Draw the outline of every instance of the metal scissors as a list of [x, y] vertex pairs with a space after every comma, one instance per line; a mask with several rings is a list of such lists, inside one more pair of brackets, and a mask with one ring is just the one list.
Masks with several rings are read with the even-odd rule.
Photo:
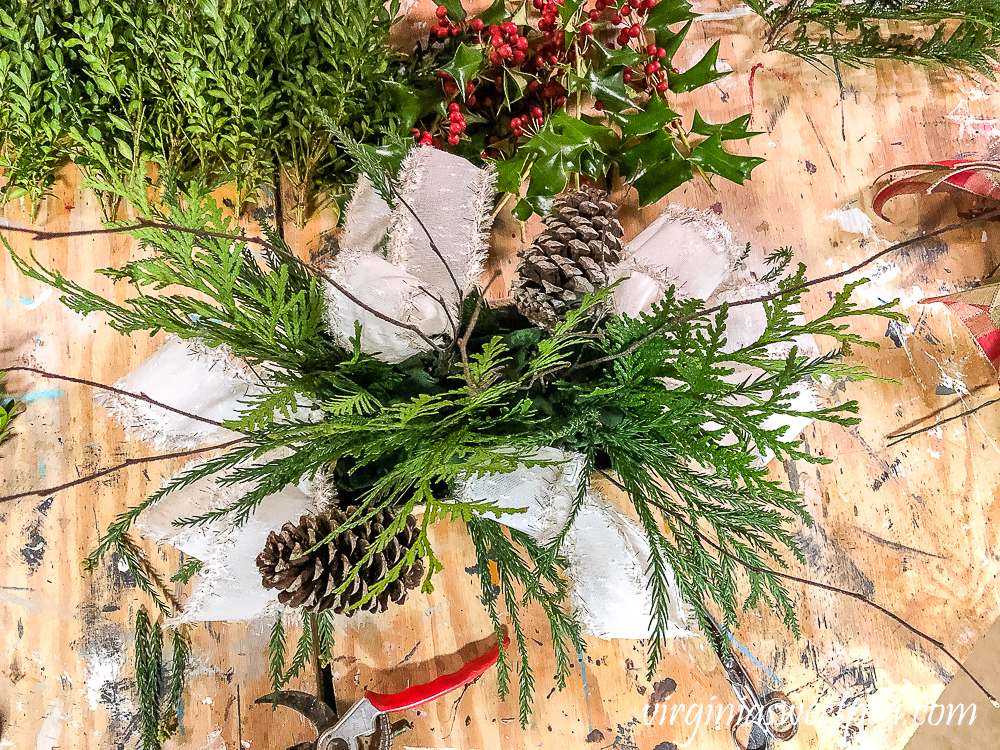
[[[366, 740], [364, 745], [371, 750], [390, 750], [396, 726], [389, 723], [386, 713], [406, 710], [432, 701], [475, 680], [498, 661], [500, 644], [496, 644], [487, 653], [468, 662], [454, 673], [441, 676], [427, 683], [413, 686], [394, 694], [382, 694], [369, 691], [339, 719], [333, 707], [318, 696], [299, 691], [279, 691], [259, 698], [254, 702], [282, 705], [296, 710], [315, 725], [318, 735], [316, 741], [297, 744], [288, 750], [362, 750], [362, 738], [369, 738], [377, 732], [377, 745]], [[509, 644], [509, 638], [504, 636], [503, 646], [505, 651]]]
[[793, 702], [783, 693], [773, 691], [761, 696], [756, 689], [745, 668], [730, 645], [729, 636], [711, 615], [707, 615], [713, 645], [724, 669], [726, 677], [734, 692], [740, 707], [739, 713], [735, 715], [730, 726], [731, 735], [738, 750], [768, 750], [777, 741], [786, 742], [792, 739], [798, 730], [798, 723]]

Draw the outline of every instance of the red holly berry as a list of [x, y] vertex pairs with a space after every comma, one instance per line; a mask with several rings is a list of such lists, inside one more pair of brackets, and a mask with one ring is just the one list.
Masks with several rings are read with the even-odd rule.
[[524, 51], [519, 49], [515, 49], [513, 53], [511, 58], [512, 62], [516, 65], [521, 65], [524, 61], [526, 59], [526, 55]]
[[644, 68], [644, 70], [647, 76], [652, 74], [655, 70], [654, 66], [653, 68], [653, 63], [647, 63]]
[[438, 19], [445, 19], [448, 15], [448, 11], [446, 7], [442, 5], [437, 7], [435, 12]]
[[597, 21], [600, 19], [601, 13], [598, 9], [593, 9], [587, 14], [591, 21]]
[[456, 145], [460, 142], [460, 137], [456, 134], [452, 134], [447, 138], [449, 145]]
[[627, 45], [630, 38], [627, 30], [623, 29], [618, 35], [616, 40], [619, 46], [623, 46]]
[[450, 33], [452, 36], [456, 36], [460, 34], [462, 30], [460, 26], [456, 24], [450, 27]]
[[484, 27], [484, 22], [480, 19], [477, 18], [472, 20], [469, 25], [470, 30], [477, 33], [482, 31]]
[[619, 10], [619, 14], [624, 17], [631, 15], [632, 11], [632, 7], [626, 4], [621, 8]]
[[620, 14], [616, 13], [617, 14], [613, 15], [611, 21], [613, 25], [617, 25], [621, 24], [622, 20], [622, 18]]
[[581, 26], [581, 35], [585, 36], [589, 36], [593, 34], [594, 27], [591, 23], [587, 22]]
[[493, 35], [490, 40], [490, 45], [496, 48], [501, 47], [504, 43], [503, 37], [499, 35]]
[[536, 106], [531, 111], [531, 115], [533, 119], [538, 120], [543, 119], [544, 115], [543, 111], [540, 107]]
[[566, 96], [560, 96], [555, 100], [556, 106], [562, 107], [566, 105], [568, 100]]
[[518, 30], [516, 25], [512, 22], [508, 22], [501, 23], [501, 30], [509, 35], [516, 34]]
[[512, 129], [516, 129], [520, 128], [522, 124], [522, 121], [519, 117], [515, 117], [510, 120], [510, 125]]
[[446, 38], [449, 34], [448, 28], [444, 27], [438, 26], [434, 28], [434, 33], [440, 38]]
[[503, 44], [497, 51], [500, 57], [506, 59], [512, 57], [513, 51], [509, 44]]
[[627, 83], [631, 81], [632, 76], [630, 71], [626, 70], [624, 71], [623, 72], [623, 81]]
[[533, 0], [532, 3], [533, 7], [538, 10], [542, 10], [544, 6], [544, 4], [543, 0]]
[[603, 111], [605, 107], [604, 103], [600, 100], [596, 100], [594, 105], [596, 110], [599, 111]]
[[660, 81], [656, 86], [657, 92], [663, 94], [669, 89], [669, 84], [665, 81]]
[[656, 56], [661, 59], [665, 57], [666, 55], [666, 50], [663, 48], [657, 48], [656, 52]]
[[499, 26], [495, 25], [491, 25], [488, 29], [489, 34], [492, 36], [498, 36], [501, 34], [501, 30]]
[[547, 19], [548, 18], [543, 17], [538, 23], [538, 29], [541, 31], [546, 31], [552, 27], [552, 22]]
[[595, 8], [599, 13], [605, 10], [608, 6], [607, 0], [596, 0], [595, 4]]
[[657, 48], [655, 44], [650, 44], [644, 49], [647, 55], [653, 56], [657, 53]]
[[642, 31], [642, 27], [638, 24], [633, 24], [628, 30], [628, 35], [632, 38], [636, 38], [641, 35]]
[[516, 48], [523, 51], [527, 49], [529, 45], [528, 41], [526, 37], [521, 36], [516, 38], [515, 45]]

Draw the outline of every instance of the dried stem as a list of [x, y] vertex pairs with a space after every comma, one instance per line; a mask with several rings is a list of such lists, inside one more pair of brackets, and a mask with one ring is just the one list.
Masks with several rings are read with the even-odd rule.
[[650, 340], [657, 336], [669, 325], [675, 325], [718, 312], [726, 304], [730, 309], [741, 306], [769, 302], [796, 292], [807, 290], [816, 285], [845, 277], [862, 269], [884, 256], [942, 234], [980, 222], [1000, 218], [1000, 208], [965, 221], [957, 222], [922, 235], [890, 246], [868, 257], [864, 260], [845, 270], [814, 279], [807, 280], [797, 285], [755, 298], [717, 305], [711, 308], [666, 322], [654, 329], [623, 351], [575, 365], [571, 368], [594, 366], [615, 360], [633, 353]]
[[226, 427], [222, 422], [196, 415], [168, 405], [151, 398], [141, 393], [135, 393], [97, 382], [80, 378], [48, 372], [40, 369], [27, 366], [14, 366], [10, 367], [0, 367], [0, 371], [7, 372], [16, 372], [20, 371], [38, 374], [45, 378], [61, 380], [89, 386], [96, 389], [106, 390], [120, 396], [144, 401], [154, 406], [177, 414], [187, 418], [220, 427]]
[[917, 435], [928, 432], [946, 423], [969, 416], [987, 407], [1000, 403], [1000, 398], [995, 398], [979, 405], [971, 409], [966, 410], [961, 413], [934, 423], [934, 424], [911, 431], [887, 436], [895, 439], [888, 443], [886, 447], [891, 447], [908, 439]]
[[[185, 233], [204, 238], [224, 239], [254, 244], [281, 254], [281, 250], [265, 239], [241, 234], [234, 234], [184, 227], [173, 224], [148, 220], [142, 217], [136, 223], [122, 227], [64, 232], [44, 232], [24, 227], [0, 226], [0, 231], [6, 231], [30, 234], [34, 240], [46, 240], [85, 235], [114, 234], [146, 229], [155, 229]], [[303, 262], [305, 267], [334, 287], [339, 292], [356, 304], [381, 320], [414, 333], [433, 349], [437, 351], [441, 348], [422, 333], [415, 325], [404, 323], [387, 316], [371, 307], [356, 297], [322, 270]]]
[[[769, 575], [845, 596], [855, 599], [874, 609], [898, 623], [917, 636], [934, 646], [955, 663], [962, 672], [966, 674], [996, 708], [1000, 708], [1000, 703], [987, 689], [950, 651], [942, 642], [925, 633], [888, 609], [874, 602], [863, 594], [798, 576], [778, 571], [746, 561], [723, 548], [676, 511], [662, 504], [651, 500], [654, 505], [671, 516], [694, 533], [698, 538], [721, 554], [745, 568], [762, 575]], [[627, 492], [625, 486], [604, 470], [599, 472], [616, 487]]]
[[463, 295], [462, 290], [456, 279], [450, 266], [436, 245], [429, 231], [421, 218], [407, 202], [403, 197], [392, 179], [387, 175], [387, 182], [395, 196], [415, 219], [428, 239], [432, 250], [442, 262], [456, 290], [459, 300]]
[[63, 484], [52, 487], [22, 492], [4, 496], [0, 496], [0, 503], [12, 501], [28, 497], [46, 497], [67, 489], [89, 482], [131, 466], [139, 465], [185, 457], [214, 450], [218, 450], [230, 447], [246, 440], [242, 437], [223, 443], [209, 446], [140, 458], [130, 458], [120, 464], [97, 471]]

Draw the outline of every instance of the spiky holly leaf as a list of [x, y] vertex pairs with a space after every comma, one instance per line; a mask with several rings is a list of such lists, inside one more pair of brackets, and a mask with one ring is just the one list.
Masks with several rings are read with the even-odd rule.
[[569, 76], [569, 89], [570, 93], [583, 89], [591, 93], [595, 100], [602, 102], [605, 107], [614, 111], [618, 111], [636, 106], [631, 97], [631, 92], [626, 86], [622, 78], [623, 66], [616, 66], [596, 68], [592, 65], [588, 65], [582, 77], [571, 72]]
[[738, 184], [742, 184], [749, 179], [751, 171], [766, 160], [759, 157], [744, 157], [727, 152], [723, 147], [721, 133], [717, 132], [694, 148], [689, 158], [691, 162], [698, 165], [704, 170], [718, 175]]
[[[667, 61], [674, 55], [669, 51], [668, 44], [677, 35], [672, 32], [669, 27], [678, 23], [691, 20], [699, 16], [691, 10], [692, 5], [685, 0], [659, 0], [656, 5], [649, 13], [644, 25], [646, 30], [654, 32], [656, 44], [668, 50]], [[690, 24], [687, 24], [679, 33], [681, 41], [686, 34]]]
[[459, 92], [464, 92], [468, 82], [477, 76], [483, 61], [483, 55], [481, 50], [468, 46], [463, 42], [457, 47], [453, 58], [440, 69], [452, 76], [458, 85]]
[[711, 124], [706, 122], [696, 109], [694, 116], [691, 132], [701, 135], [710, 136], [720, 133], [721, 141], [745, 139], [761, 134], [761, 131], [751, 131], [747, 129], [752, 115], [747, 114], [723, 124]]
[[509, 159], [495, 161], [497, 178], [496, 187], [498, 192], [515, 195], [519, 194], [521, 185], [521, 173], [523, 169], [528, 155], [525, 151], [520, 151]]
[[559, 15], [564, 25], [569, 23], [570, 21], [577, 12], [584, 4], [586, 0], [564, 0], [562, 4], [558, 6]]
[[664, 60], [672, 60], [686, 37], [692, 25], [693, 21], [688, 21], [678, 32], [674, 33], [667, 31], [658, 31], [655, 38], [657, 46], [663, 48], [666, 54]]
[[623, 140], [650, 134], [662, 129], [665, 125], [678, 119], [680, 115], [673, 111], [663, 99], [655, 97], [648, 101], [644, 109], [635, 114], [619, 115], [616, 119], [621, 129]]
[[622, 172], [631, 180], [632, 186], [637, 190], [640, 205], [645, 206], [657, 201], [692, 177], [691, 164], [680, 153], [673, 138], [665, 130], [659, 130], [653, 136], [618, 154], [618, 159]]
[[596, 62], [599, 67], [616, 66], [636, 66], [644, 59], [634, 50], [628, 46], [612, 50], [603, 45], [596, 39], [592, 38], [589, 43], [591, 48], [596, 52]]
[[399, 132], [406, 132], [413, 127], [418, 120], [430, 113], [436, 111], [442, 111], [442, 94], [440, 85], [436, 85], [432, 88], [415, 88], [393, 81], [387, 81], [385, 85], [389, 92], [394, 103], [394, 112], [399, 120]]
[[729, 72], [719, 72], [715, 69], [721, 41], [717, 40], [699, 62], [687, 70], [681, 73], [673, 73], [668, 70], [667, 74], [669, 89], [677, 94], [693, 90], [726, 76]]

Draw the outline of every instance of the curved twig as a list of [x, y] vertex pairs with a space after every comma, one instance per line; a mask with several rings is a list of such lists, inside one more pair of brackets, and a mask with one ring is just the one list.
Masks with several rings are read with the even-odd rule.
[[[950, 651], [943, 643], [927, 634], [886, 608], [874, 602], [863, 594], [809, 579], [778, 571], [746, 561], [723, 548], [689, 521], [674, 510], [658, 502], [650, 500], [653, 505], [674, 518], [716, 551], [751, 571], [764, 575], [773, 575], [777, 577], [842, 595], [855, 599], [880, 612], [938, 649], [956, 664], [961, 671], [966, 674], [996, 708], [1000, 708], [1000, 703], [990, 692]], [[600, 474], [615, 486], [623, 491], [627, 492], [626, 487], [605, 471], [600, 470]]]
[[59, 492], [100, 478], [128, 467], [189, 456], [214, 450], [224, 449], [245, 441], [245, 438], [241, 437], [224, 443], [192, 449], [147, 457], [135, 458], [130, 458], [121, 463], [78, 478], [72, 481], [52, 487], [35, 490], [26, 491], [0, 497], [0, 503], [12, 501], [28, 497], [47, 497]]
[[184, 417], [216, 426], [221, 428], [226, 426], [222, 422], [187, 412], [151, 398], [141, 393], [135, 393], [90, 380], [48, 372], [40, 369], [27, 366], [13, 366], [9, 367], [0, 367], [1, 372], [32, 372], [46, 378], [62, 380], [88, 386], [94, 388], [108, 391], [124, 397], [140, 400], [162, 409], [172, 412]]

